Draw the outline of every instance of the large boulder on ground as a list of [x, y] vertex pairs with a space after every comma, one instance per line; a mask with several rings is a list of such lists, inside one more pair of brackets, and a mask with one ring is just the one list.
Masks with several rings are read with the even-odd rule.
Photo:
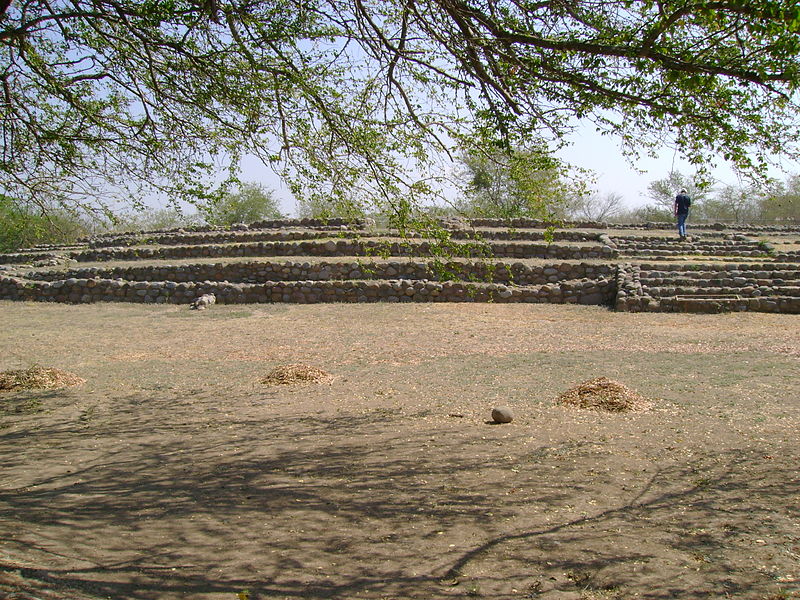
[[510, 423], [513, 419], [513, 414], [510, 408], [506, 406], [499, 406], [492, 409], [491, 417], [494, 422], [499, 423]]

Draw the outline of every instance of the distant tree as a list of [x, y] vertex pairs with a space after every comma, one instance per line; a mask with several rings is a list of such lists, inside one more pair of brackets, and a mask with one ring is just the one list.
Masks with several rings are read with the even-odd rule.
[[40, 244], [63, 244], [72, 243], [79, 238], [93, 232], [93, 223], [84, 216], [68, 212], [62, 209], [50, 207], [44, 212], [40, 207], [22, 202], [0, 195], [0, 252], [7, 252], [30, 247]]
[[772, 190], [762, 196], [760, 208], [761, 215], [764, 220], [780, 223], [793, 224], [800, 224], [800, 174], [789, 175], [785, 183], [780, 181]]
[[671, 171], [667, 177], [652, 182], [648, 185], [647, 192], [647, 196], [654, 201], [655, 205], [660, 208], [672, 211], [676, 195], [684, 188], [692, 200], [693, 205], [701, 204], [709, 195], [708, 186], [701, 185], [692, 177], [686, 176], [677, 171]]
[[612, 220], [622, 215], [624, 211], [624, 207], [623, 198], [621, 194], [614, 192], [609, 192], [605, 194], [595, 192], [585, 196], [579, 196], [576, 200], [570, 210], [569, 216], [576, 219], [594, 221], [607, 221]]
[[269, 190], [259, 183], [250, 183], [246, 182], [241, 184], [237, 192], [227, 194], [219, 200], [204, 207], [206, 221], [215, 225], [229, 226], [235, 223], [249, 223], [264, 219], [278, 219], [284, 216], [280, 211], [279, 204], [272, 190]]
[[766, 187], [752, 183], [726, 184], [712, 189], [695, 185], [693, 180], [673, 171], [668, 178], [652, 182], [648, 189], [648, 195], [655, 201], [652, 205], [632, 211], [626, 216], [633, 219], [656, 221], [673, 219], [672, 210], [675, 193], [681, 189], [686, 189], [692, 199], [691, 219], [695, 221], [739, 223], [739, 224], [763, 221], [772, 221], [795, 222], [800, 221], [800, 176], [792, 175], [785, 182], [774, 182]]
[[750, 185], [725, 185], [716, 190], [713, 197], [705, 199], [696, 209], [696, 217], [703, 220], [742, 224], [758, 221], [760, 217], [763, 193], [754, 186]]
[[568, 177], [569, 173], [564, 166], [547, 153], [528, 150], [519, 150], [507, 153], [499, 152], [489, 155], [465, 153], [461, 156], [462, 169], [460, 176], [464, 197], [454, 204], [459, 213], [469, 216], [497, 218], [515, 218], [520, 217], [549, 218], [563, 216], [567, 210], [567, 204], [574, 198], [586, 192], [586, 187], [580, 177]]
[[344, 201], [336, 194], [328, 196], [319, 195], [305, 196], [299, 196], [296, 204], [298, 217], [303, 218], [325, 219], [340, 218], [351, 220], [357, 220], [367, 216], [367, 211], [363, 209], [358, 201]]
[[197, 213], [188, 214], [172, 207], [158, 209], [150, 208], [139, 211], [128, 212], [117, 216], [111, 229], [115, 231], [149, 231], [170, 229], [198, 225], [202, 220]]
[[647, 205], [627, 210], [621, 212], [617, 220], [620, 222], [640, 223], [651, 222], [666, 222], [674, 219], [673, 210], [664, 208], [654, 204]]

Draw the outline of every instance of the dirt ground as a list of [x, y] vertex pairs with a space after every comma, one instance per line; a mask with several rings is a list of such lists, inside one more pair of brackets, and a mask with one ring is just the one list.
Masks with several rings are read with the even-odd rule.
[[[797, 316], [757, 314], [692, 315], [615, 313], [602, 308], [552, 305], [432, 304], [216, 306], [198, 313], [185, 307], [120, 304], [73, 306], [0, 302], [0, 371], [38, 365], [69, 370], [88, 381], [66, 390], [0, 393], [0, 597], [12, 599], [408, 599], [492, 598], [501, 599], [747, 598], [769, 600], [800, 597], [800, 321]], [[654, 400], [649, 412], [614, 415], [557, 406], [553, 398], [574, 385], [598, 376], [613, 378]], [[300, 362], [334, 374], [332, 383], [269, 387], [258, 382], [277, 365]], [[513, 409], [515, 421], [501, 426], [488, 423], [491, 408], [503, 404]]]

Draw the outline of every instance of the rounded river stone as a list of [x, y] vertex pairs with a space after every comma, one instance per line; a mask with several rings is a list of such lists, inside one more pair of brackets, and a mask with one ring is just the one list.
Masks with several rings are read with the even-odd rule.
[[513, 414], [510, 408], [505, 406], [500, 406], [492, 409], [491, 417], [494, 422], [501, 423], [510, 423], [513, 419]]

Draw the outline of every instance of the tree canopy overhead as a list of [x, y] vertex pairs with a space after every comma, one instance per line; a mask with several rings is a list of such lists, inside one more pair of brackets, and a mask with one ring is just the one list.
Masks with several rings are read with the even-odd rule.
[[179, 200], [213, 196], [209, 183], [222, 166], [234, 178], [240, 155], [254, 153], [285, 176], [295, 195], [385, 203], [401, 214], [415, 196], [431, 190], [434, 159], [458, 145], [490, 154], [498, 149], [535, 148], [543, 152], [562, 139], [577, 119], [591, 119], [602, 132], [618, 136], [623, 148], [639, 153], [671, 144], [697, 166], [713, 158], [727, 159], [740, 169], [758, 170], [769, 154], [796, 154], [800, 52], [800, 9], [794, 0], [401, 0], [3, 0], [0, 4], [0, 130], [0, 194], [37, 204], [93, 202], [118, 196], [133, 202], [149, 189]]

